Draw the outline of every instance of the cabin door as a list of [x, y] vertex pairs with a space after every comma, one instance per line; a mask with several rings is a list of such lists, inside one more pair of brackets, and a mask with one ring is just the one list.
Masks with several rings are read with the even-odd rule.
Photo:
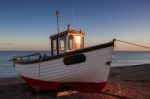
[[58, 39], [52, 39], [51, 42], [51, 50], [52, 56], [55, 55], [59, 54], [58, 53], [57, 40]]
[[52, 57], [54, 55], [58, 55], [62, 53], [66, 52], [66, 37], [57, 37], [59, 38], [51, 39], [51, 45]]
[[66, 37], [60, 37], [59, 40], [59, 54], [66, 52]]

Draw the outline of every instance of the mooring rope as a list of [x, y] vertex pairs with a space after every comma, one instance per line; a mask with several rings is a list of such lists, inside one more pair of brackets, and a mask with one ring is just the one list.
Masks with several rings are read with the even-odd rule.
[[150, 49], [150, 47], [142, 45], [129, 42], [117, 39], [114, 39], [117, 41], [129, 44], [130, 45], [132, 45], [145, 48], [148, 49]]
[[[125, 43], [131, 45], [138, 46], [136, 47], [141, 47], [146, 49], [150, 49], [150, 47], [142, 45], [129, 42], [123, 40], [115, 39], [114, 38], [115, 42], [114, 44], [115, 46], [115, 51], [119, 50], [117, 48], [116, 42], [118, 41], [119, 42]], [[121, 89], [120, 80], [120, 74], [119, 76], [120, 72], [119, 67], [118, 68], [118, 72], [117, 70], [118, 74], [118, 84], [119, 82], [118, 87], [118, 93], [120, 96], [121, 92], [120, 87]]]

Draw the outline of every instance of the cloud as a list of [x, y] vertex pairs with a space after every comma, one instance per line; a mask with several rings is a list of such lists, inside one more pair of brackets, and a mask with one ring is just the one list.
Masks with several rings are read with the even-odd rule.
[[11, 43], [10, 42], [6, 43], [0, 43], [0, 45], [11, 46], [11, 45], [15, 45], [15, 43]]
[[14, 43], [7, 43], [7, 45], [14, 45]]

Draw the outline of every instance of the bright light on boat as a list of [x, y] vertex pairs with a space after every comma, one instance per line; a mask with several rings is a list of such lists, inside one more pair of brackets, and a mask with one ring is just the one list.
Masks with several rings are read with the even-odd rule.
[[80, 49], [81, 41], [81, 37], [79, 36], [75, 36], [75, 49]]
[[81, 37], [79, 36], [75, 36], [75, 43], [80, 44], [81, 42]]

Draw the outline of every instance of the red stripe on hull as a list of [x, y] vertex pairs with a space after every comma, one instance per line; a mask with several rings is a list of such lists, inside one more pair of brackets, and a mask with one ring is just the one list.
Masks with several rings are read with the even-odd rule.
[[94, 91], [99, 91], [104, 88], [104, 87], [106, 84], [106, 82], [95, 83], [91, 82], [59, 82], [45, 81], [34, 79], [29, 78], [25, 77], [22, 77], [28, 85], [36, 89], [44, 90], [48, 90], [63, 89], [70, 89], [80, 91], [91, 91], [89, 92]]

